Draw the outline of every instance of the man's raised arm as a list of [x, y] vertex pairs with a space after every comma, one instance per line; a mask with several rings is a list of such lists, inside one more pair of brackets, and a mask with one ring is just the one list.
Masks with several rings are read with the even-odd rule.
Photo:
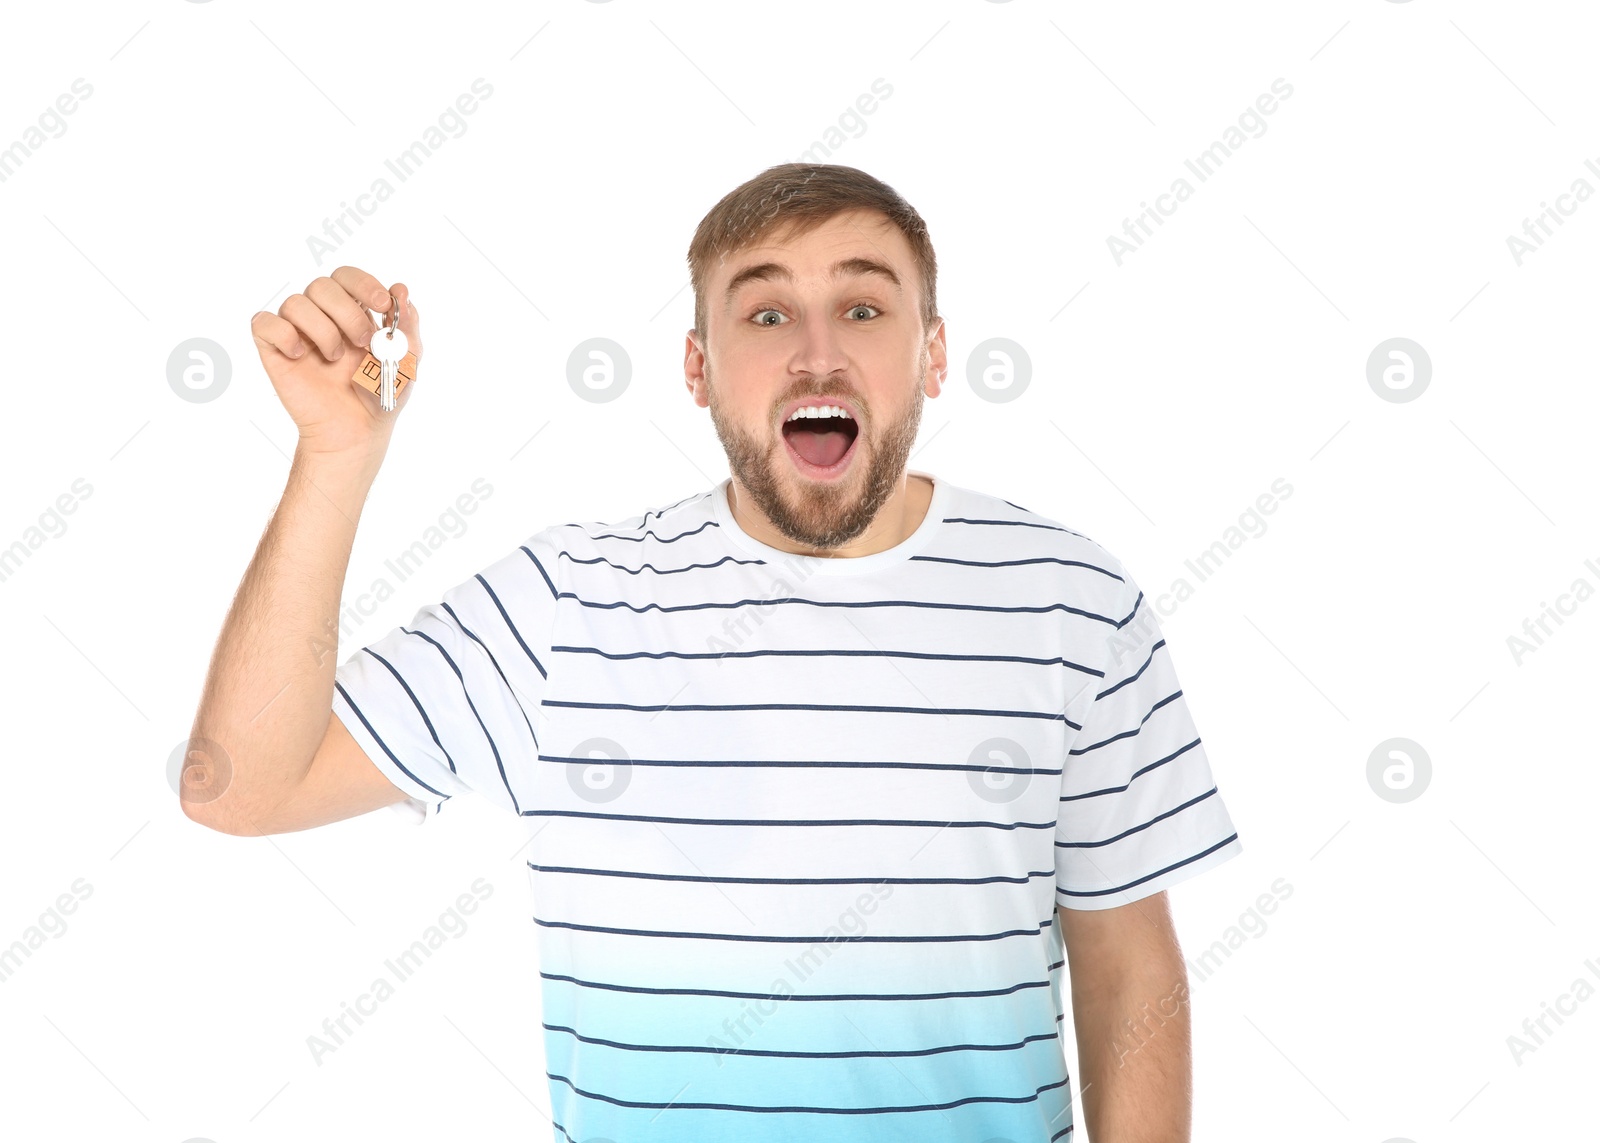
[[412, 388], [400, 389], [396, 412], [381, 412], [377, 397], [351, 381], [376, 327], [366, 309], [388, 311], [392, 292], [411, 351], [421, 357], [418, 317], [403, 283], [386, 289], [370, 273], [343, 266], [287, 299], [276, 315], [262, 310], [251, 319], [251, 332], [276, 392], [300, 430], [285, 492], [246, 570], [215, 647], [193, 728], [180, 789], [181, 807], [190, 819], [224, 833], [247, 835], [302, 829], [376, 809], [406, 796], [379, 773], [332, 713], [339, 600], [361, 510], [387, 449], [395, 421]]

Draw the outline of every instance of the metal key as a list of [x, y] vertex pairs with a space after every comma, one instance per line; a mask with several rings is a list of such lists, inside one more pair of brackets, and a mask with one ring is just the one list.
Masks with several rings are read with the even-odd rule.
[[397, 395], [415, 378], [418, 364], [417, 354], [409, 351], [408, 339], [398, 327], [398, 305], [391, 293], [388, 310], [381, 314], [375, 313], [380, 325], [370, 337], [368, 350], [351, 378], [352, 382], [379, 397], [381, 411], [392, 412], [397, 408]]
[[379, 400], [381, 409], [387, 413], [396, 409], [395, 384], [398, 365], [409, 351], [408, 341], [404, 333], [396, 326], [384, 325], [374, 332], [369, 344], [369, 350], [381, 365]]

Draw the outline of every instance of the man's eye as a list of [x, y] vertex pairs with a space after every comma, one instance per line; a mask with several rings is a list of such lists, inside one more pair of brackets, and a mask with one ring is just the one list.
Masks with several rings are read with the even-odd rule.
[[[758, 320], [765, 314], [778, 314], [779, 311], [767, 309], [758, 312], [752, 316], [752, 320]], [[770, 325], [775, 323], [759, 322], [759, 324]]]
[[875, 307], [865, 303], [861, 303], [854, 306], [852, 306], [850, 312], [863, 309], [870, 310], [876, 313], [882, 312]]

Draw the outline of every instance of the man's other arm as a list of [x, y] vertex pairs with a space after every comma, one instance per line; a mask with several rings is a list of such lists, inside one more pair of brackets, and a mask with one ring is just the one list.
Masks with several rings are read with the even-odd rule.
[[1071, 998], [1078, 1053], [1082, 1114], [1080, 1123], [1090, 1143], [1189, 1143], [1191, 1128], [1192, 1070], [1186, 965], [1173, 926], [1165, 891], [1106, 910], [1075, 910], [1058, 905], [1071, 983]]

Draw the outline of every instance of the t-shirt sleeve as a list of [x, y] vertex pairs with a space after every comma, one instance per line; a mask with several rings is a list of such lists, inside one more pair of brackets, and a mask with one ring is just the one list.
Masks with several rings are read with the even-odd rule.
[[332, 710], [381, 772], [409, 797], [388, 807], [418, 825], [434, 818], [447, 800], [469, 791], [514, 814], [521, 814], [539, 752], [534, 730], [548, 675], [552, 630], [558, 597], [560, 548], [556, 529], [547, 529], [415, 613], [416, 617], [351, 655], [336, 668]]
[[1093, 910], [1124, 905], [1167, 888], [1242, 853], [1242, 845], [1217, 786], [1151, 603], [1131, 577], [1123, 574], [1124, 586], [1105, 629], [1106, 640], [1097, 657], [1105, 676], [1092, 680], [1068, 706], [1068, 718], [1082, 724], [1072, 736], [1064, 763], [1055, 839], [1057, 904], [1070, 908]]

